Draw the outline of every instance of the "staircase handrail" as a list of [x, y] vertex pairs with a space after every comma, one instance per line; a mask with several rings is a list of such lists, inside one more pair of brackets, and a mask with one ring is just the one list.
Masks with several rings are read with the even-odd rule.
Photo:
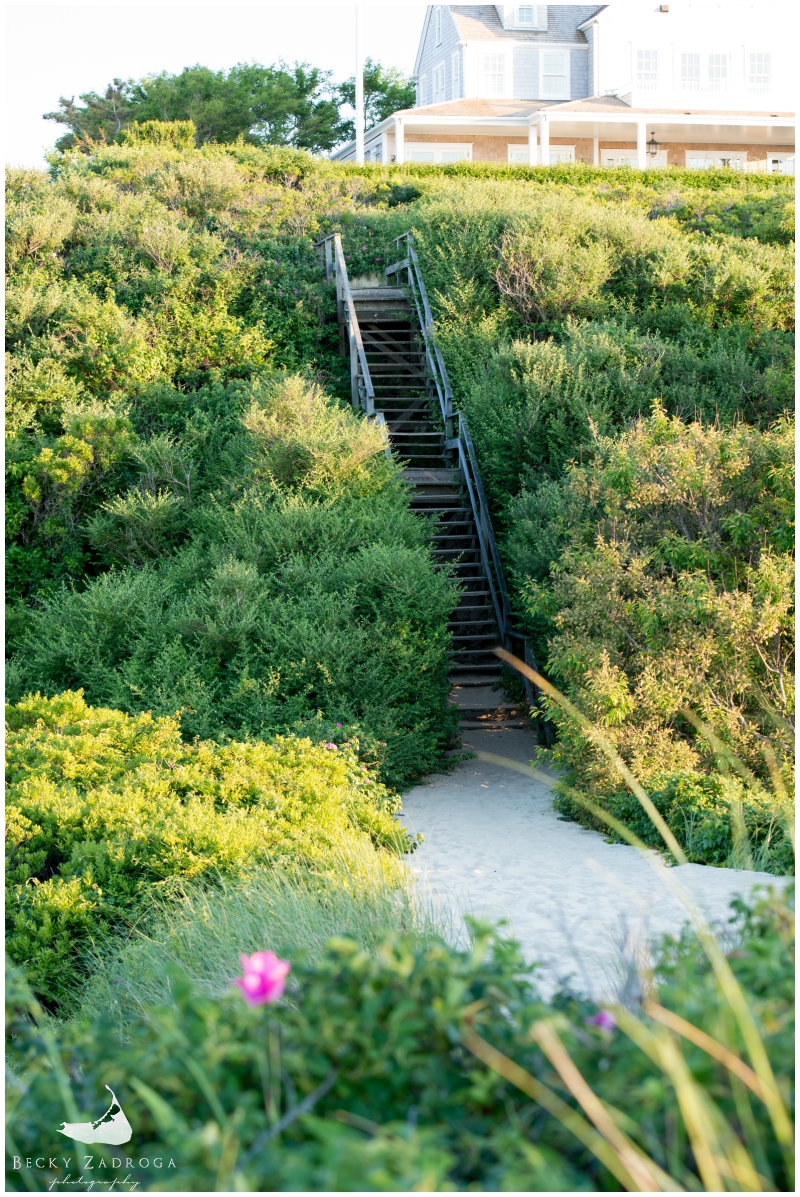
[[341, 241], [341, 234], [337, 232], [328, 235], [315, 243], [316, 248], [323, 250], [325, 258], [326, 278], [329, 283], [335, 282], [338, 316], [344, 320], [349, 342], [351, 370], [351, 396], [354, 407], [361, 407], [372, 420], [376, 417], [374, 405], [375, 395], [351, 289]]
[[423, 335], [426, 354], [432, 378], [435, 385], [446, 432], [448, 436], [452, 436], [453, 406], [453, 397], [444, 361], [439, 347], [435, 340], [433, 318], [426, 290], [414, 244], [414, 239], [412, 233], [405, 233], [394, 239], [396, 244], [405, 241], [406, 258], [387, 267], [385, 271], [386, 276], [406, 270], [410, 289]]

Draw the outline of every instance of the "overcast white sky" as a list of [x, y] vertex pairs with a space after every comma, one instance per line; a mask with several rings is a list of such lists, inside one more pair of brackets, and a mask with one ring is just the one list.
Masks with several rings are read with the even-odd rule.
[[[90, 90], [101, 91], [113, 77], [136, 78], [163, 70], [176, 72], [197, 62], [219, 70], [244, 60], [270, 64], [281, 58], [333, 70], [338, 81], [354, 73], [354, 5], [333, 3], [303, 5], [295, 0], [279, 5], [252, 3], [207, 5], [191, 3], [134, 4], [107, 0], [92, 4], [28, 2], [6, 5], [6, 79], [5, 160], [15, 165], [44, 166], [43, 153], [65, 129], [42, 119], [42, 113], [56, 109], [59, 95], [73, 96]], [[373, 2], [361, 5], [364, 55], [411, 73], [426, 5]]]

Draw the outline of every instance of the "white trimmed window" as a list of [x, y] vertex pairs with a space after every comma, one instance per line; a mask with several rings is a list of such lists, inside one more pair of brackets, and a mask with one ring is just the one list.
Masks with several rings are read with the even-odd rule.
[[699, 53], [681, 53], [681, 85], [684, 90], [698, 90], [700, 86], [701, 57]]
[[435, 15], [434, 19], [435, 27], [435, 43], [438, 47], [442, 42], [442, 6], [437, 6], [435, 10]]
[[530, 165], [530, 155], [529, 146], [514, 144], [508, 144], [507, 148], [508, 152], [508, 163], [512, 165]]
[[550, 165], [571, 164], [575, 163], [575, 146], [571, 146], [559, 145], [555, 146], [551, 145], [549, 149], [549, 161]]
[[727, 90], [729, 74], [728, 67], [728, 58], [727, 54], [708, 54], [708, 90], [721, 91]]
[[747, 153], [719, 151], [700, 153], [690, 150], [686, 150], [686, 166], [690, 169], [713, 169], [724, 168], [736, 170], [747, 170]]
[[636, 151], [628, 150], [615, 150], [601, 150], [601, 157], [602, 165], [609, 167], [636, 167], [638, 160]]
[[439, 163], [443, 164], [472, 159], [472, 144], [444, 143], [415, 143], [405, 142], [405, 157], [407, 162]]
[[637, 87], [642, 90], [656, 90], [658, 83], [658, 51], [654, 49], [638, 49], [637, 54], [636, 67]]
[[749, 53], [749, 88], [750, 92], [765, 93], [770, 90], [771, 82], [771, 53]]
[[482, 91], [485, 96], [503, 96], [505, 92], [505, 56], [501, 53], [489, 53], [483, 55], [482, 66]]
[[536, 30], [547, 30], [547, 5], [521, 5], [513, 7], [503, 8], [503, 24], [505, 29]]
[[433, 68], [433, 103], [443, 102], [445, 98], [446, 74], [444, 60]]
[[550, 99], [569, 99], [569, 58], [567, 53], [559, 52], [541, 51], [540, 56], [541, 69], [540, 84], [540, 97]]
[[460, 98], [461, 91], [460, 78], [460, 56], [458, 51], [452, 57], [452, 99]]
[[766, 167], [768, 173], [778, 173], [790, 175], [795, 175], [795, 155], [792, 153], [781, 153], [767, 152]]

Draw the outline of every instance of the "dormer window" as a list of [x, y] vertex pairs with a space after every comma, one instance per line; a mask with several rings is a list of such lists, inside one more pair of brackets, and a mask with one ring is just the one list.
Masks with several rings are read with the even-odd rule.
[[505, 29], [534, 30], [547, 30], [547, 5], [520, 5], [511, 7], [498, 6], [498, 11]]

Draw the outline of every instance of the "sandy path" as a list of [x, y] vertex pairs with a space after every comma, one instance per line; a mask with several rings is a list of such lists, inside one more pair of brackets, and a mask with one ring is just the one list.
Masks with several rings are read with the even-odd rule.
[[[410, 871], [422, 881], [429, 899], [461, 925], [461, 912], [508, 920], [528, 959], [542, 961], [541, 983], [546, 992], [571, 975], [574, 986], [594, 996], [619, 993], [626, 970], [621, 961], [644, 936], [655, 937], [667, 932], [677, 933], [686, 917], [661, 877], [635, 849], [625, 844], [607, 844], [600, 834], [559, 819], [553, 809], [550, 786], [484, 760], [470, 760], [459, 764], [451, 775], [434, 775], [404, 795], [402, 820], [411, 831], [424, 833], [425, 842], [410, 860]], [[729, 918], [729, 904], [734, 896], [779, 880], [767, 874], [689, 865], [667, 871], [689, 889], [714, 924], [722, 928]], [[529, 731], [481, 730], [463, 733], [463, 747], [503, 756], [526, 764], [532, 759], [535, 740]]]

